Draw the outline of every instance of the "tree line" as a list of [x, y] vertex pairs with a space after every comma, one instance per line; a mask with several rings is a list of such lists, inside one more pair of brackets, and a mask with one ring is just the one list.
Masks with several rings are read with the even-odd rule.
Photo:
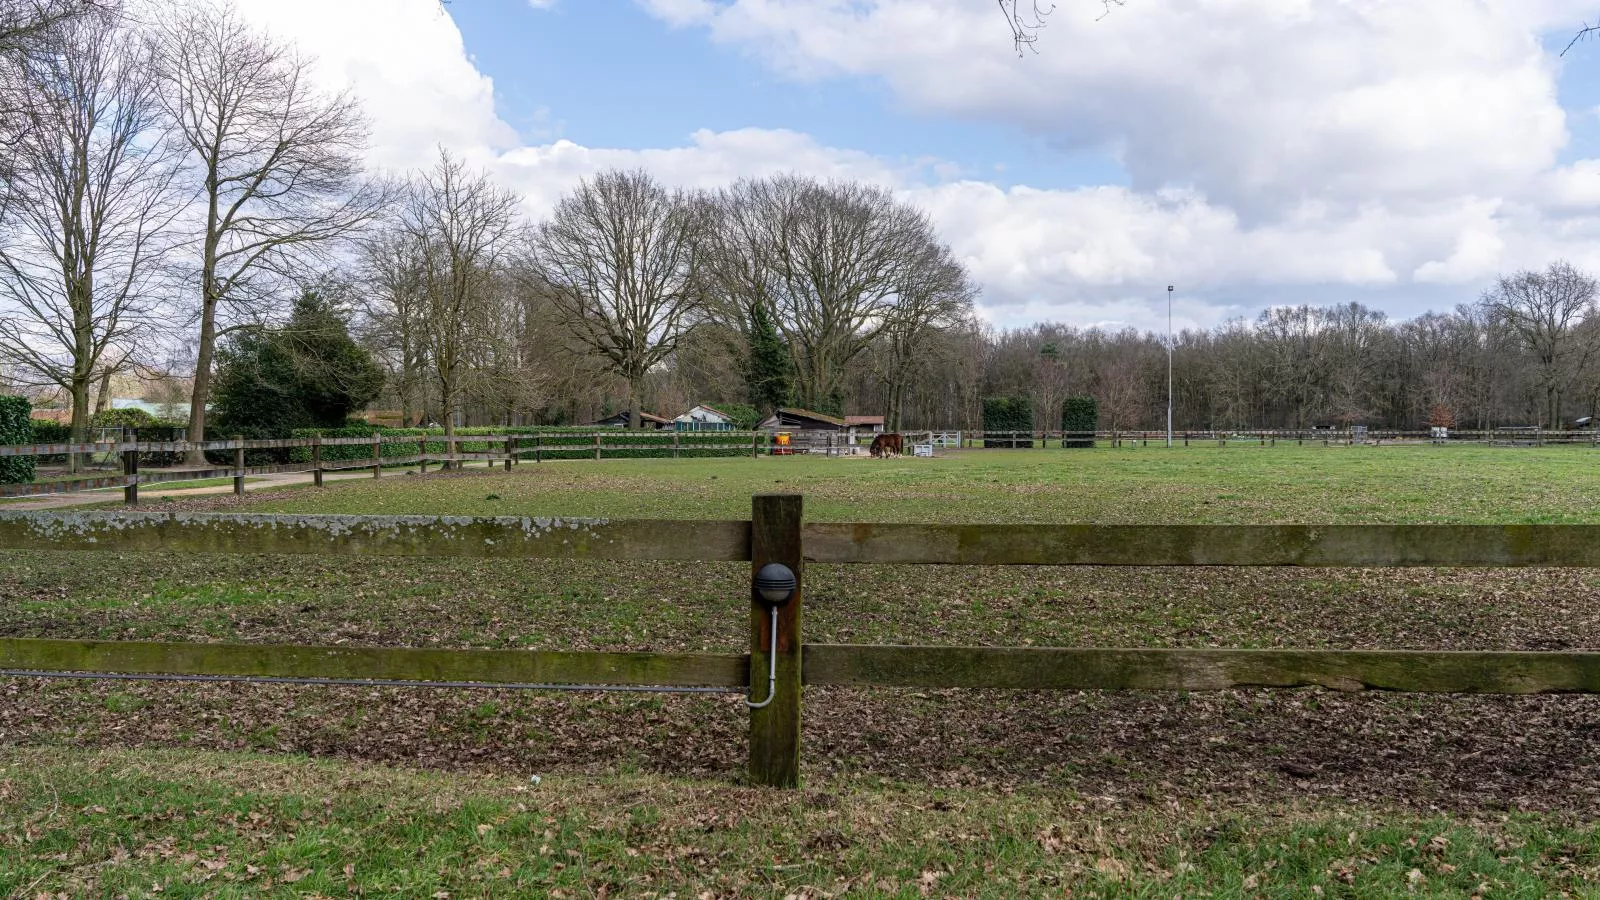
[[[877, 185], [786, 175], [741, 180], [712, 192], [668, 188], [643, 171], [604, 171], [583, 180], [538, 221], [489, 173], [442, 149], [426, 170], [393, 175], [365, 169], [368, 125], [355, 98], [315, 87], [308, 59], [246, 24], [224, 0], [175, 2], [136, 20], [115, 0], [0, 0], [0, 377], [19, 389], [56, 391], [70, 400], [73, 439], [80, 439], [117, 378], [188, 374], [190, 439], [252, 420], [255, 431], [333, 424], [371, 403], [408, 425], [571, 424], [625, 409], [636, 427], [645, 411], [671, 415], [697, 403], [763, 411], [792, 405], [827, 414], [882, 413], [889, 428], [978, 427], [984, 396], [1030, 397], [1041, 425], [1054, 424], [1066, 396], [1095, 396], [1106, 428], [1151, 428], [1165, 421], [1167, 347], [1163, 336], [1046, 323], [1007, 331], [985, 327], [973, 313], [979, 288], [923, 212]], [[1181, 333], [1173, 344], [1175, 424], [1180, 428], [1557, 423], [1599, 403], [1594, 278], [1560, 263], [1503, 278], [1476, 303], [1398, 323], [1363, 305], [1274, 307], [1255, 319]]]

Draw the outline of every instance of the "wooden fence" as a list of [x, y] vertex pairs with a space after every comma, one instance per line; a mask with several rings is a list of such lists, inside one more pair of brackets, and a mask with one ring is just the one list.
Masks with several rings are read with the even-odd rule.
[[[749, 774], [755, 783], [791, 787], [800, 782], [802, 686], [1100, 690], [1195, 690], [1319, 686], [1327, 689], [1465, 693], [1600, 693], [1600, 653], [884, 646], [804, 644], [802, 636], [806, 564], [884, 564], [1399, 567], [1600, 567], [1600, 525], [1169, 526], [804, 524], [800, 496], [754, 497], [750, 521], [621, 521], [561, 518], [182, 514], [129, 512], [0, 513], [0, 549], [95, 552], [160, 551], [173, 552], [630, 560], [749, 561], [752, 575], [750, 596], [730, 599], [730, 627], [748, 627], [749, 653], [627, 653], [174, 643], [0, 638], [0, 675], [308, 680], [331, 683], [750, 692], [751, 699], [766, 696], [770, 672], [773, 703], [750, 709]], [[786, 564], [797, 578], [792, 598], [774, 618], [758, 599], [754, 574], [771, 562]], [[731, 624], [748, 608], [748, 626]]]
[[[490, 466], [501, 464], [509, 471], [514, 463], [576, 456], [601, 460], [608, 454], [649, 451], [674, 458], [709, 453], [726, 454], [733, 451], [758, 455], [768, 445], [766, 433], [740, 432], [644, 432], [610, 431], [587, 433], [558, 432], [527, 435], [376, 435], [369, 437], [330, 437], [192, 442], [112, 441], [71, 444], [0, 445], [0, 457], [26, 456], [43, 457], [77, 454], [115, 454], [120, 457], [122, 473], [100, 477], [72, 478], [0, 486], [0, 498], [62, 493], [123, 487], [125, 504], [137, 505], [139, 484], [233, 478], [234, 493], [243, 494], [245, 477], [279, 473], [312, 473], [315, 485], [322, 486], [325, 472], [370, 469], [374, 477], [381, 477], [383, 467], [418, 465], [424, 474], [430, 464], [457, 465], [479, 460]], [[140, 472], [140, 456], [155, 453], [186, 453], [194, 448], [210, 453], [233, 451], [232, 465]], [[308, 450], [309, 461], [270, 465], [246, 466], [245, 452], [255, 450]], [[371, 452], [358, 458], [326, 459], [325, 448], [370, 448]], [[460, 445], [484, 445], [482, 452], [465, 452]], [[395, 446], [418, 451], [398, 454], [389, 451]], [[431, 445], [443, 445], [441, 452]]]
[[[1561, 431], [1526, 428], [1502, 428], [1485, 430], [1450, 430], [1446, 436], [1437, 436], [1428, 431], [1382, 430], [1199, 430], [1173, 431], [1173, 446], [1248, 446], [1307, 445], [1338, 446], [1400, 444], [1527, 446], [1566, 445], [1600, 446], [1600, 430]], [[967, 448], [1040, 449], [1062, 446], [1064, 441], [1115, 447], [1134, 447], [1166, 446], [1167, 433], [1159, 430], [1105, 430], [1089, 432], [1035, 431], [970, 431], [960, 433], [960, 446]], [[920, 440], [947, 433], [923, 431], [906, 432], [908, 441], [914, 437]]]
[[[271, 474], [309, 472], [319, 487], [326, 472], [368, 469], [379, 478], [384, 467], [417, 465], [425, 473], [430, 464], [457, 465], [480, 461], [490, 466], [556, 458], [593, 458], [644, 451], [675, 458], [711, 453], [759, 456], [770, 444], [768, 432], [670, 432], [613, 430], [588, 433], [560, 432], [506, 435], [384, 435], [364, 437], [208, 441], [102, 441], [78, 444], [0, 445], [0, 456], [48, 457], [75, 454], [114, 454], [120, 457], [122, 473], [0, 486], [0, 498], [122, 488], [126, 504], [137, 505], [139, 485], [231, 477], [235, 493], [243, 493], [246, 477]], [[1502, 429], [1486, 431], [1453, 431], [1443, 440], [1425, 432], [1387, 431], [1175, 431], [1173, 444], [1185, 446], [1409, 444], [1432, 443], [1537, 446], [1564, 444], [1600, 446], [1600, 432]], [[941, 448], [981, 448], [1046, 449], [1075, 443], [1115, 448], [1165, 446], [1166, 434], [1159, 431], [1107, 431], [1085, 432], [1039, 431], [970, 432], [904, 431], [906, 447], [925, 442]], [[155, 453], [184, 453], [196, 448], [212, 453], [233, 451], [232, 465], [140, 472], [140, 456]], [[826, 433], [796, 431], [795, 450], [836, 456], [866, 447], [873, 434]], [[309, 461], [270, 465], [246, 465], [247, 450], [308, 450]], [[360, 458], [326, 458], [325, 448], [372, 448]], [[392, 454], [395, 446], [417, 449], [415, 453]], [[464, 452], [463, 444], [484, 445], [482, 451]]]

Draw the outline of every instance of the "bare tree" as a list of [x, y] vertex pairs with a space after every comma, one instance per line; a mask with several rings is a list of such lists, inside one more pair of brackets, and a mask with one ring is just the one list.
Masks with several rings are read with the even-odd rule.
[[168, 228], [180, 208], [173, 188], [175, 155], [155, 98], [155, 86], [141, 42], [110, 16], [91, 16], [57, 25], [49, 52], [36, 53], [20, 68], [11, 104], [25, 124], [3, 174], [11, 204], [0, 233], [0, 356], [41, 383], [61, 387], [70, 397], [73, 441], [86, 440], [92, 386], [99, 380], [103, 395], [113, 373], [132, 366], [131, 349], [145, 341], [162, 259], [169, 248]]
[[[362, 160], [368, 133], [365, 119], [350, 94], [328, 96], [313, 88], [309, 61], [250, 28], [231, 8], [197, 0], [166, 15], [156, 26], [152, 41], [155, 70], [161, 82], [160, 98], [188, 150], [189, 172], [198, 195], [194, 240], [198, 252], [199, 328], [189, 440], [203, 441], [219, 313], [222, 308], [238, 316], [259, 315], [287, 270], [369, 223], [389, 198], [382, 185], [362, 179]], [[193, 450], [190, 461], [203, 461], [203, 454]]]
[[109, 11], [115, 7], [115, 3], [98, 0], [0, 0], [0, 55], [35, 52], [45, 47], [52, 40], [52, 32], [62, 26], [80, 19], [89, 13]]
[[882, 332], [884, 368], [882, 373], [887, 389], [885, 417], [888, 431], [901, 430], [907, 391], [912, 374], [918, 366], [920, 356], [928, 350], [939, 331], [960, 326], [970, 320], [977, 290], [965, 269], [944, 245], [930, 242], [903, 268], [896, 303]]
[[428, 299], [424, 290], [423, 247], [413, 236], [398, 228], [389, 228], [362, 244], [360, 257], [361, 280], [365, 288], [366, 340], [388, 370], [388, 379], [398, 398], [402, 424], [407, 428], [426, 417], [426, 393], [424, 389], [427, 361]]
[[1539, 380], [1545, 398], [1544, 423], [1549, 427], [1560, 427], [1560, 391], [1569, 363], [1581, 350], [1573, 330], [1593, 313], [1598, 285], [1595, 278], [1564, 261], [1553, 262], [1544, 272], [1524, 271], [1501, 277], [1482, 299], [1483, 306], [1508, 327], [1537, 361]]
[[439, 393], [443, 426], [447, 435], [454, 435], [478, 324], [483, 321], [485, 306], [494, 302], [523, 235], [518, 196], [496, 185], [486, 173], [471, 173], [463, 162], [442, 151], [434, 168], [413, 178], [397, 222], [398, 231], [410, 245], [404, 252], [414, 256], [426, 324], [422, 332], [422, 347]]
[[643, 171], [608, 171], [586, 180], [559, 202], [551, 218], [535, 230], [534, 251], [537, 269], [576, 340], [603, 360], [630, 385], [630, 427], [639, 428], [646, 375], [674, 351], [693, 323], [704, 296], [696, 241], [704, 218], [704, 206], [681, 192], [668, 191]]
[[717, 279], [719, 291], [760, 290], [763, 296], [747, 295], [742, 303], [766, 302], [793, 358], [798, 398], [808, 407], [832, 409], [840, 405], [845, 368], [873, 342], [893, 320], [901, 289], [924, 248], [938, 243], [924, 214], [898, 201], [884, 188], [852, 182], [822, 182], [801, 176], [787, 175], [739, 182], [723, 195], [722, 204], [741, 207], [739, 230], [718, 229], [731, 238], [714, 257], [718, 272], [735, 266], [741, 277]]

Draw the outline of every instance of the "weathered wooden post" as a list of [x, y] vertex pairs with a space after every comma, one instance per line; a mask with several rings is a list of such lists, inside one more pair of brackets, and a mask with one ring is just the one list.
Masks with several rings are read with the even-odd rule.
[[322, 437], [318, 435], [312, 438], [311, 449], [312, 470], [314, 487], [319, 488], [323, 487], [322, 446]]
[[594, 435], [594, 457], [595, 461], [600, 461], [602, 457], [602, 434], [597, 431]]
[[138, 503], [138, 473], [139, 453], [137, 447], [137, 433], [130, 427], [124, 427], [122, 434], [125, 444], [133, 444], [132, 449], [124, 449], [122, 453], [123, 473], [126, 480], [124, 491], [124, 503], [135, 507]]
[[770, 609], [761, 602], [754, 583], [755, 574], [769, 563], [778, 563], [792, 570], [796, 585], [789, 601], [777, 610], [776, 674], [769, 703], [751, 710], [749, 741], [749, 777], [754, 784], [791, 788], [799, 786], [801, 706], [801, 630], [804, 581], [801, 531], [803, 503], [800, 495], [760, 495], [753, 497], [752, 548], [750, 695], [754, 699], [767, 695], [772, 618]]
[[761, 436], [760, 432], [756, 432], [752, 438], [752, 459], [755, 459], [759, 458], [760, 443]]
[[427, 457], [427, 439], [425, 435], [418, 437], [418, 450], [419, 474], [426, 474], [428, 462]]
[[505, 451], [504, 470], [509, 473], [512, 468], [515, 455], [515, 450], [516, 438], [508, 435], [505, 445]]
[[378, 433], [372, 434], [373, 478], [381, 478], [381, 439]]
[[680, 433], [674, 429], [672, 437], [672, 457], [677, 460], [680, 456]]
[[535, 462], [538, 463], [542, 462], [542, 433], [535, 434], [535, 447], [534, 454]]
[[236, 445], [234, 449], [234, 458], [233, 493], [237, 496], [243, 496], [245, 490], [244, 486], [245, 450], [243, 444], [244, 436], [235, 434], [231, 439]]

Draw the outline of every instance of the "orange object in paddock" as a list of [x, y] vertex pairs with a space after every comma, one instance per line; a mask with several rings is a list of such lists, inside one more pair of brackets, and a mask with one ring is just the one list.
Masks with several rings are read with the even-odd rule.
[[773, 444], [772, 455], [793, 455], [794, 452], [791, 441], [791, 434], [787, 432], [780, 432], [775, 434]]

